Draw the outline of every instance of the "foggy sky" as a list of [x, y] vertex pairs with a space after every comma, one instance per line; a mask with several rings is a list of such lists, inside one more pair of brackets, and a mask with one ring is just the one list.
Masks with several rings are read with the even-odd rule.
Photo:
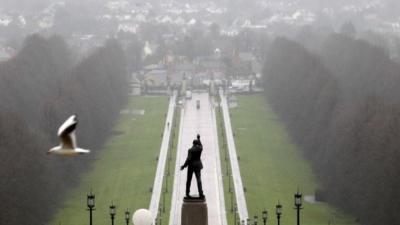
[[[311, 8], [318, 9], [328, 7], [340, 7], [344, 5], [354, 4], [359, 5], [365, 4], [373, 2], [380, 2], [386, 5], [399, 7], [400, 5], [399, 0], [333, 0], [335, 1], [329, 0], [264, 0], [264, 2], [298, 2], [298, 3]], [[114, 1], [116, 0], [63, 0], [4, 0], [0, 0], [0, 8], [7, 9], [27, 9], [36, 10], [44, 7], [49, 4], [53, 2], [61, 2], [59, 1], [68, 2], [93, 2], [94, 4], [98, 4], [102, 2]], [[244, 2], [259, 1], [257, 0], [216, 0], [213, 2], [224, 2], [228, 3], [235, 2]], [[162, 0], [148, 0], [145, 2], [169, 2]], [[199, 2], [192, 0], [174, 0], [180, 2]], [[139, 0], [126, 0], [132, 2], [144, 2]]]

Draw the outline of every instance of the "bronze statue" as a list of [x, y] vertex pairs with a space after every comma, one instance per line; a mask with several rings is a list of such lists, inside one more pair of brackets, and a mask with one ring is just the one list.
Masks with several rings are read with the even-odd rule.
[[196, 177], [198, 190], [199, 194], [199, 198], [204, 198], [201, 179], [201, 171], [203, 167], [200, 157], [203, 149], [202, 144], [200, 140], [200, 135], [198, 134], [196, 139], [193, 141], [193, 145], [188, 151], [188, 155], [184, 165], [180, 166], [182, 171], [185, 167], [188, 167], [187, 175], [186, 188], [186, 198], [193, 198], [189, 195], [190, 193], [190, 187], [193, 174], [194, 173]]

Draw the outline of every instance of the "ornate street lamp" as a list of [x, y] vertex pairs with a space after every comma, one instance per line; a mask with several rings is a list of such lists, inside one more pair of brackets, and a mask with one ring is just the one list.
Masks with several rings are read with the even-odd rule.
[[109, 211], [111, 218], [111, 225], [114, 225], [114, 220], [116, 213], [116, 206], [112, 203], [110, 207], [109, 206]]
[[258, 220], [258, 216], [256, 214], [254, 217], [254, 225], [257, 225]]
[[276, 211], [277, 221], [278, 223], [276, 224], [280, 225], [280, 220], [282, 213], [282, 206], [279, 202], [278, 200], [278, 205], [276, 205]]
[[264, 211], [262, 213], [263, 224], [266, 225], [268, 216], [268, 213], [266, 209], [264, 209]]
[[89, 213], [89, 225], [92, 225], [92, 211], [96, 209], [94, 209], [95, 205], [95, 195], [90, 192], [91, 193], [87, 195], [87, 205]]
[[130, 213], [128, 210], [125, 212], [125, 217], [126, 225], [129, 225]]
[[294, 199], [295, 208], [297, 211], [297, 225], [300, 225], [300, 210], [302, 209], [301, 205], [302, 207], [302, 195], [298, 190], [296, 194], [295, 192]]

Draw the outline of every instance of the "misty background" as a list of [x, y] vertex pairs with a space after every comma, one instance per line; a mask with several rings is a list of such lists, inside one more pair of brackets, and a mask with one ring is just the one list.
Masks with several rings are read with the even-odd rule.
[[[353, 214], [361, 224], [371, 225], [384, 224], [400, 224], [400, 169], [399, 163], [400, 109], [400, 2], [395, 0], [342, 0], [338, 1], [298, 0], [248, 1], [242, 0], [226, 1], [123, 1], [89, 0], [52, 1], [48, 0], [0, 0], [0, 201], [7, 207], [0, 211], [0, 224], [46, 224], [58, 207], [57, 201], [64, 197], [63, 193], [79, 183], [77, 175], [90, 167], [90, 161], [96, 157], [97, 151], [87, 158], [70, 161], [62, 159], [47, 160], [42, 150], [57, 143], [54, 132], [59, 124], [69, 115], [77, 112], [80, 117], [80, 144], [101, 150], [102, 141], [111, 135], [113, 126], [127, 100], [129, 75], [140, 70], [145, 66], [161, 62], [171, 55], [184, 57], [189, 61], [214, 55], [217, 48], [222, 54], [218, 59], [224, 66], [227, 80], [249, 76], [249, 66], [236, 64], [237, 53], [250, 53], [260, 65], [259, 71], [251, 75], [257, 77], [268, 101], [287, 127], [292, 138], [312, 164], [321, 184], [320, 194], [326, 201]], [[145, 45], [151, 49], [151, 54], [144, 54]]]

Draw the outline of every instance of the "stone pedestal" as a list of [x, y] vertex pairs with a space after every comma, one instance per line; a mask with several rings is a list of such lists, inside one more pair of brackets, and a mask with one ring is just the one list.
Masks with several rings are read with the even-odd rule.
[[202, 199], [198, 198], [184, 198], [182, 206], [181, 221], [181, 225], [208, 225], [208, 221], [207, 204], [205, 198]]

